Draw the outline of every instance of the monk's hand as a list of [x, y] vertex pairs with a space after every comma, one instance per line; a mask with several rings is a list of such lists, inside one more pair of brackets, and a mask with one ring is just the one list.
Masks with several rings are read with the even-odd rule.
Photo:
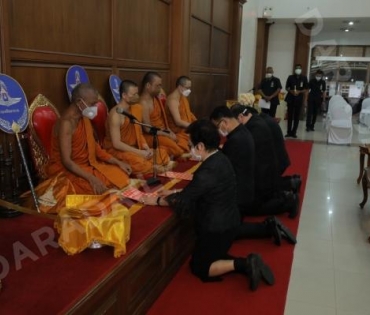
[[176, 134], [171, 131], [170, 130], [169, 136], [170, 138], [176, 142], [177, 142], [177, 139]]
[[92, 176], [89, 180], [89, 182], [91, 186], [92, 187], [95, 194], [103, 194], [107, 189], [108, 191], [108, 187], [106, 187], [104, 183], [101, 180], [94, 176]]
[[150, 159], [152, 158], [153, 154], [153, 150], [151, 149], [145, 149], [147, 150], [143, 150], [143, 156], [144, 158], [149, 160]]
[[132, 173], [132, 170], [129, 164], [125, 163], [120, 161], [118, 164], [118, 165], [123, 171], [129, 175]]

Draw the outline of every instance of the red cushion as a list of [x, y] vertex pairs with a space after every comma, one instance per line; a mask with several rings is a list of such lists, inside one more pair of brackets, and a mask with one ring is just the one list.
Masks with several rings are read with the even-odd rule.
[[37, 135], [46, 151], [46, 152], [50, 157], [51, 145], [52, 133], [53, 127], [55, 123], [58, 118], [56, 114], [52, 108], [47, 106], [42, 106], [44, 107], [39, 107], [34, 110], [32, 118], [33, 123], [33, 127]]
[[102, 146], [104, 139], [106, 130], [105, 129], [105, 125], [108, 113], [107, 108], [107, 107], [103, 101], [99, 100], [97, 104], [98, 109], [98, 113], [96, 117], [92, 120], [92, 123], [97, 134], [98, 140], [98, 141]]

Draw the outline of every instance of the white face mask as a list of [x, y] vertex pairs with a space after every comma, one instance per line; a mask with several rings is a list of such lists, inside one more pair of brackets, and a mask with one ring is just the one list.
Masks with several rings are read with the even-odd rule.
[[184, 97], [188, 97], [190, 95], [191, 91], [190, 89], [187, 89], [181, 92], [181, 93]]
[[303, 72], [302, 71], [301, 69], [295, 69], [295, 74], [299, 75]]
[[265, 77], [268, 78], [270, 78], [274, 75], [271, 73], [266, 73]]
[[90, 119], [94, 119], [97, 116], [98, 110], [97, 106], [90, 106], [92, 107], [87, 107], [82, 111], [82, 115]]
[[224, 131], [220, 129], [218, 129], [219, 134], [223, 137], [225, 137], [229, 134], [228, 133], [227, 131]]
[[195, 153], [195, 147], [191, 147], [191, 153], [190, 151], [192, 158], [193, 159], [197, 161], [201, 161], [202, 158], [201, 155]]
[[319, 81], [323, 78], [320, 76], [316, 76], [316, 80]]

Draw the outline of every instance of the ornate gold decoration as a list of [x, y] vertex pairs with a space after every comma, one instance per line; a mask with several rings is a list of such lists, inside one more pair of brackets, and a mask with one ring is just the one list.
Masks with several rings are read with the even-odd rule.
[[45, 167], [49, 161], [49, 157], [41, 141], [34, 128], [33, 115], [36, 109], [42, 107], [47, 107], [51, 108], [57, 117], [58, 119], [60, 116], [58, 111], [55, 107], [44, 95], [40, 94], [39, 93], [33, 101], [29, 109], [29, 137], [32, 154], [38, 175], [42, 180], [47, 178]]

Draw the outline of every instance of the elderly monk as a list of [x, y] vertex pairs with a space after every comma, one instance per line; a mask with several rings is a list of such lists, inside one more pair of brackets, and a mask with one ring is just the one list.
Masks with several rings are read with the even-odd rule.
[[[185, 152], [178, 144], [178, 140], [174, 132], [169, 127], [164, 107], [157, 97], [160, 92], [162, 85], [162, 80], [160, 75], [155, 72], [147, 72], [142, 81], [142, 89], [140, 98], [140, 102], [143, 107], [143, 122], [145, 123], [167, 131], [168, 132], [158, 131], [158, 139], [159, 145], [165, 149], [169, 155], [175, 158], [180, 156]], [[149, 135], [150, 131], [148, 127], [143, 129], [149, 134], [145, 134], [145, 138], [147, 139], [149, 145], [152, 146], [153, 140], [153, 135]]]
[[52, 151], [48, 171], [49, 177], [62, 172], [69, 179], [73, 186], [76, 194], [101, 194], [110, 188], [122, 188], [128, 185], [131, 169], [129, 165], [113, 157], [100, 147], [98, 143], [94, 139], [92, 126], [90, 120], [96, 116], [98, 108], [94, 105], [98, 102], [98, 92], [89, 84], [78, 84], [72, 92], [72, 102], [55, 126], [52, 141]]
[[192, 122], [196, 120], [195, 115], [191, 111], [189, 103], [187, 98], [191, 92], [191, 81], [189, 77], [185, 76], [180, 76], [176, 81], [176, 89], [168, 96], [166, 104], [166, 112], [169, 126], [172, 131], [174, 131], [178, 140], [178, 144], [185, 152], [189, 152], [189, 135], [184, 131]]
[[[130, 165], [134, 174], [144, 174], [153, 171], [153, 149], [150, 149], [143, 135], [141, 125], [130, 123], [130, 119], [118, 112], [128, 113], [135, 117], [140, 123], [142, 120], [142, 106], [137, 103], [139, 99], [138, 88], [137, 84], [129, 80], [122, 80], [120, 87], [120, 91], [121, 99], [119, 103], [110, 110], [107, 125], [107, 131], [104, 143], [105, 148], [114, 156]], [[166, 170], [165, 166], [170, 162], [170, 158], [164, 149], [158, 149], [156, 157], [157, 157], [156, 165], [157, 171], [162, 172]]]

